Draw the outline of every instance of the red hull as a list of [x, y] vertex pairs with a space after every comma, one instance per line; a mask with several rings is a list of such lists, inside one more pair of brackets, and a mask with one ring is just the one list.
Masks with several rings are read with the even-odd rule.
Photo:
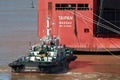
[[[38, 34], [39, 38], [43, 38], [46, 34], [46, 19], [48, 15], [50, 18], [51, 36], [58, 36], [60, 39], [61, 44], [65, 44], [68, 47], [74, 48], [81, 51], [116, 51], [120, 51], [120, 37], [107, 38], [101, 37], [95, 37], [94, 30], [96, 26], [92, 23], [94, 18], [96, 17], [92, 14], [96, 12], [97, 8], [97, 0], [38, 0]], [[89, 21], [83, 18], [87, 17], [91, 20]], [[65, 7], [69, 9], [73, 9], [73, 10], [64, 10]], [[74, 11], [74, 7], [76, 7], [76, 11], [75, 9]], [[78, 10], [79, 6], [81, 8]], [[61, 4], [65, 4], [67, 5], [62, 5]], [[70, 5], [68, 5], [66, 4], [68, 4], [72, 4]], [[75, 31], [76, 28], [76, 33]], [[75, 20], [76, 18], [76, 22]], [[53, 24], [54, 22], [54, 26]]]

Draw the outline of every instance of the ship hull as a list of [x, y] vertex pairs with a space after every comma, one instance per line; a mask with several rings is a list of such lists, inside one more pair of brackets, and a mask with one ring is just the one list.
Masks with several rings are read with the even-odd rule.
[[[108, 1], [109, 3], [114, 0], [105, 0], [102, 7], [103, 7], [106, 12], [103, 12], [104, 15], [100, 15], [101, 12], [100, 11], [101, 4], [100, 4], [102, 0], [75, 0], [77, 1], [71, 0], [46, 0], [48, 1], [39, 0], [38, 3], [38, 35], [40, 39], [44, 38], [44, 37], [46, 34], [45, 29], [46, 31], [46, 26], [43, 26], [47, 23], [43, 23], [46, 16], [47, 14], [50, 18], [51, 22], [50, 21], [51, 29], [51, 36], [58, 36], [60, 40], [61, 44], [65, 45], [68, 47], [73, 48], [80, 51], [91, 52], [113, 52], [120, 51], [120, 34], [114, 32], [117, 31], [119, 32], [120, 30], [118, 29], [114, 26], [110, 24], [109, 23], [112, 23], [111, 20], [108, 15], [113, 14], [111, 15], [118, 14], [119, 14], [119, 7], [117, 7], [119, 2], [115, 1], [114, 2], [114, 6], [110, 5], [110, 3], [108, 7]], [[113, 31], [105, 29], [103, 25], [101, 26], [95, 24], [95, 21], [105, 25], [108, 27], [106, 28], [113, 28]], [[99, 20], [97, 16], [103, 17], [104, 19], [109, 21], [110, 22], [108, 23], [103, 23], [106, 21], [103, 21]], [[116, 14], [115, 12], [114, 8], [118, 9]], [[120, 23], [114, 23], [114, 25], [116, 25], [120, 24]], [[104, 5], [106, 4], [107, 6]], [[114, 21], [116, 22], [115, 19]], [[55, 23], [54, 25], [52, 24]], [[84, 8], [83, 6], [84, 4]], [[116, 4], [116, 8], [115, 6]], [[114, 13], [111, 13], [112, 12]], [[105, 14], [106, 13], [108, 14]], [[104, 17], [105, 16], [107, 17]], [[120, 21], [120, 18], [119, 19]]]
[[102, 48], [102, 49], [95, 50], [91, 49], [93, 50], [87, 49], [85, 49], [75, 48], [73, 53], [75, 54], [79, 54], [83, 55], [87, 54], [88, 56], [88, 54], [93, 55], [120, 55], [120, 49], [108, 49], [106, 50]]
[[72, 56], [72, 57], [62, 60], [64, 61], [56, 62], [14, 62], [9, 64], [10, 68], [11, 66], [12, 72], [17, 73], [26, 73], [30, 72], [31, 74], [31, 72], [35, 73], [33, 72], [38, 73], [54, 73], [61, 72], [65, 72], [69, 69], [69, 65], [71, 61], [74, 61], [77, 57], [76, 56]]

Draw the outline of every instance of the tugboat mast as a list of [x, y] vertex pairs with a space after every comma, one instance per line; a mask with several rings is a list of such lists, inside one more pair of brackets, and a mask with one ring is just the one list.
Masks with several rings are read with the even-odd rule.
[[50, 34], [50, 19], [51, 18], [47, 17], [47, 24], [46, 28], [47, 28], [46, 38], [49, 40], [51, 35]]

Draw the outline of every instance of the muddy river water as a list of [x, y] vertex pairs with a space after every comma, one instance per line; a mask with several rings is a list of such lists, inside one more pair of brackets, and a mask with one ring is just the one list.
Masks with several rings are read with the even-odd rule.
[[80, 73], [76, 72], [78, 73], [73, 72], [69, 72], [60, 74], [44, 74], [38, 73], [40, 74], [36, 73], [26, 73], [22, 74], [24, 73], [20, 74], [16, 73], [17, 74], [13, 73], [15, 74], [7, 72], [2, 72], [4, 73], [0, 73], [0, 80], [120, 80], [120, 75], [119, 74], [115, 74], [103, 73]]

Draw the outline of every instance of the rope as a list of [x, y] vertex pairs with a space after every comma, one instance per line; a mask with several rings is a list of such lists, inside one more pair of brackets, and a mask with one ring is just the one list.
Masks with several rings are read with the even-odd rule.
[[[120, 27], [119, 27], [105, 19], [99, 16], [94, 13], [92, 13], [92, 14], [101, 19], [110, 24], [119, 29], [120, 29]], [[99, 21], [98, 20], [98, 22], [99, 22]]]
[[[92, 14], [99, 18], [98, 22], [100, 22], [100, 19], [104, 20], [106, 22], [114, 26], [114, 27], [116, 27], [116, 28], [120, 29], [120, 27], [116, 26], [116, 25], [105, 19], [104, 18], [100, 17], [102, 15], [102, 10], [103, 10], [103, 2], [104, 0], [101, 0], [101, 4], [99, 10], [100, 10], [100, 15], [99, 16], [92, 12]], [[98, 24], [99, 24], [99, 23]]]
[[[105, 46], [96, 38], [95, 38], [99, 43], [100, 45], [104, 47], [105, 50], [118, 59], [120, 59], [120, 57], [118, 56], [117, 56], [110, 51], [108, 50], [110, 49], [105, 48]], [[85, 22], [88, 23], [84, 20], [88, 20], [89, 19], [85, 19], [83, 15], [81, 14], [82, 19], [83, 17], [84, 22]], [[90, 33], [93, 34], [91, 32], [92, 30], [90, 28]], [[92, 23], [99, 25], [98, 24], [94, 22], [93, 22]], [[99, 23], [100, 27], [101, 25]], [[73, 14], [73, 13], [72, 12], [72, 14]]]
[[98, 22], [94, 20], [89, 18], [90, 17], [85, 16], [80, 13], [76, 12], [81, 16], [81, 15], [84, 16], [84, 19], [90, 22], [94, 22], [93, 23], [102, 27], [109, 30], [118, 34], [120, 34], [120, 31], [114, 29], [110, 27], [105, 25], [106, 24], [99, 23], [98, 25]]

